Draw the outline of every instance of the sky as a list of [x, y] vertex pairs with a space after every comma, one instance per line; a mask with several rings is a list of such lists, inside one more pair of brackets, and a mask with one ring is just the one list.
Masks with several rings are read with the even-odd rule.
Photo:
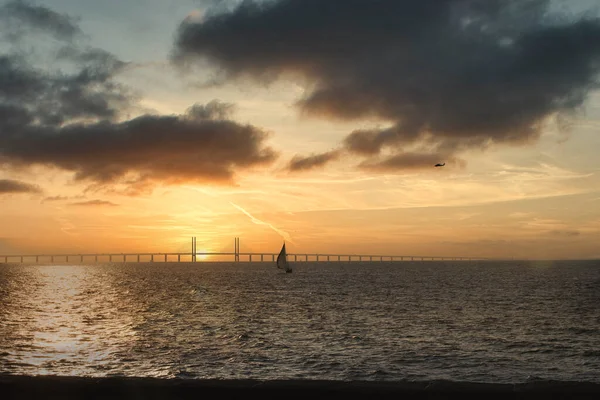
[[234, 237], [240, 237], [241, 251], [277, 252], [285, 239], [289, 253], [320, 253], [573, 259], [600, 258], [600, 168], [597, 161], [600, 121], [600, 9], [595, 1], [507, 0], [212, 0], [140, 0], [135, 2], [82, 0], [0, 1], [0, 254], [55, 252], [189, 252], [193, 235], [199, 251], [233, 251]]

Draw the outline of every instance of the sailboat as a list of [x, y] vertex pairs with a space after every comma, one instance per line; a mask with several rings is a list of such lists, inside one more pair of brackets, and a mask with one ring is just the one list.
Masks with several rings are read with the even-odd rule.
[[292, 269], [290, 265], [287, 260], [286, 248], [285, 247], [285, 241], [280, 252], [277, 258], [277, 268], [282, 269], [284, 269], [286, 273], [291, 273]]

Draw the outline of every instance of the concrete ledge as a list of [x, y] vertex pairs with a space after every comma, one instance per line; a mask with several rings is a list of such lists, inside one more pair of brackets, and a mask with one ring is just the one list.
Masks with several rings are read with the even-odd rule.
[[309, 381], [203, 380], [106, 377], [108, 378], [0, 375], [0, 398], [4, 400], [50, 399], [157, 399], [238, 399], [254, 397], [263, 399], [306, 399], [310, 400], [339, 398], [390, 399], [447, 399], [451, 398], [486, 399], [600, 399], [600, 384], [588, 383], [541, 381], [514, 385], [504, 384], [467, 383], [442, 381], [422, 382], [371, 382]]

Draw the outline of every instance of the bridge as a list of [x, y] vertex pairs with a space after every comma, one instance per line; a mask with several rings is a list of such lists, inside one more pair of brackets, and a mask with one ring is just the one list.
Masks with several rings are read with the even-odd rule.
[[[50, 254], [18, 254], [0, 255], [0, 264], [16, 263], [27, 264], [54, 263], [127, 263], [168, 262], [188, 263], [221, 261], [228, 262], [275, 262], [278, 253], [246, 252], [240, 252], [239, 239], [235, 237], [234, 252], [196, 252], [196, 238], [192, 238], [191, 252], [160, 252], [130, 253], [96, 253]], [[433, 256], [410, 255], [344, 254], [302, 253], [287, 253], [287, 259], [291, 262], [348, 262], [377, 261], [381, 262], [412, 261], [471, 261], [492, 260], [492, 258], [479, 257]]]
[[[189, 253], [120, 253], [56, 254], [0, 255], [0, 264], [17, 263], [37, 264], [42, 263], [104, 263], [109, 262], [113, 263], [170, 262], [217, 262], [224, 261], [247, 262], [275, 262], [277, 253], [227, 253], [209, 252], [193, 254]], [[304, 262], [379, 261], [442, 261], [446, 260], [461, 261], [491, 260], [490, 258], [472, 257], [445, 257], [439, 256], [379, 255], [339, 254], [294, 253], [286, 255], [289, 262]]]

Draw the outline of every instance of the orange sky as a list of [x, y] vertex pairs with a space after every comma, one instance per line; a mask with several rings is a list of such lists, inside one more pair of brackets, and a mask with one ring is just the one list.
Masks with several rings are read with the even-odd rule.
[[[169, 63], [174, 29], [194, 7], [192, 2], [170, 8], [166, 18], [154, 27], [145, 12], [138, 15], [140, 26], [161, 40], [155, 50], [144, 48], [144, 35], [125, 24], [134, 11], [105, 15], [90, 2], [61, 1], [50, 5], [53, 12], [75, 15], [82, 31], [88, 35], [86, 43], [134, 63], [115, 77], [115, 81], [137, 93], [133, 105], [114, 119], [120, 123], [148, 113], [158, 116], [176, 115], [184, 122], [203, 124], [207, 121], [185, 113], [192, 104], [208, 104], [215, 99], [234, 105], [225, 119], [236, 122], [234, 128], [250, 126], [265, 135], [256, 154], [269, 147], [277, 156], [261, 153], [267, 161], [233, 159], [232, 177], [212, 180], [208, 163], [201, 179], [187, 170], [221, 154], [204, 148], [206, 141], [190, 142], [184, 127], [177, 146], [169, 150], [175, 139], [144, 150], [135, 165], [114, 157], [111, 162], [130, 173], [153, 174], [149, 185], [128, 185], [129, 175], [115, 180], [102, 180], [113, 171], [97, 165], [105, 158], [94, 161], [94, 173], [103, 173], [90, 179], [75, 179], [77, 173], [93, 171], [80, 169], [87, 157], [41, 163], [41, 155], [20, 153], [6, 161], [0, 173], [0, 254], [63, 252], [184, 252], [190, 250], [190, 238], [196, 235], [198, 251], [233, 251], [233, 237], [241, 237], [241, 251], [277, 252], [283, 239], [287, 240], [289, 253], [359, 253], [363, 254], [551, 258], [600, 258], [600, 169], [597, 164], [597, 151], [600, 147], [600, 95], [592, 91], [566, 127], [557, 123], [557, 113], [550, 112], [542, 121], [536, 141], [467, 148], [458, 155], [463, 162], [449, 162], [446, 167], [380, 171], [355, 168], [361, 159], [349, 152], [319, 168], [298, 172], [288, 170], [294, 156], [318, 155], [338, 149], [347, 133], [360, 129], [381, 129], [392, 122], [368, 117], [357, 120], [329, 118], [299, 111], [296, 102], [310, 90], [312, 83], [285, 77], [269, 85], [235, 82], [200, 88]], [[2, 190], [1, 180], [26, 184], [32, 187]], [[158, 13], [166, 6], [151, 0], [144, 6]], [[9, 142], [4, 149], [0, 140], [0, 153], [19, 142]], [[109, 23], [107, 37], [100, 34]], [[24, 167], [25, 156], [33, 164]], [[116, 40], [121, 34], [129, 40]], [[113, 157], [113, 148], [106, 157]]]

